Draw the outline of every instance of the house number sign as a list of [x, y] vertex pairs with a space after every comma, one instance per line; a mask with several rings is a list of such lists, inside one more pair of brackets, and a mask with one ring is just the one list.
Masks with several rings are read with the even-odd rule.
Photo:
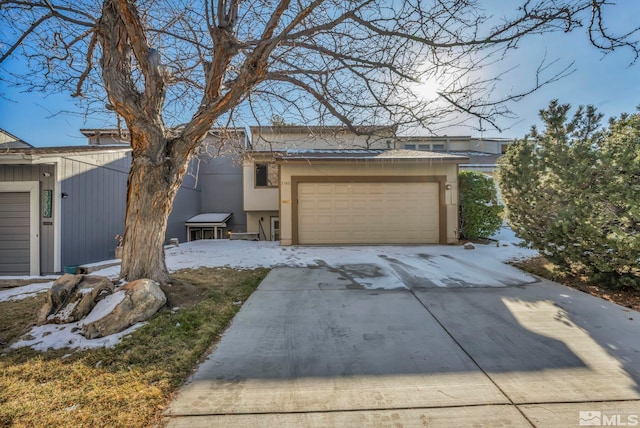
[[46, 218], [51, 218], [52, 216], [52, 190], [44, 190], [43, 205], [43, 217]]

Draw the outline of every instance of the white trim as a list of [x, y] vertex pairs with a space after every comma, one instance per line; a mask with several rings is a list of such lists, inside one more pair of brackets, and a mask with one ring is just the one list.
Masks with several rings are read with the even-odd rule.
[[40, 231], [39, 227], [40, 219], [40, 181], [16, 181], [14, 182], [0, 182], [0, 192], [30, 192], [30, 205], [29, 209], [30, 213], [30, 275], [37, 276], [41, 275], [40, 268]]
[[62, 228], [61, 223], [61, 197], [62, 191], [61, 187], [62, 175], [62, 157], [50, 157], [45, 160], [35, 160], [32, 164], [53, 164], [55, 167], [53, 197], [53, 219], [54, 225], [53, 248], [53, 272], [62, 272], [61, 255], [61, 232]]
[[53, 206], [54, 223], [53, 268], [53, 272], [62, 272], [61, 257], [61, 217], [62, 219], [61, 211], [62, 191], [61, 186], [62, 162], [62, 158], [57, 158], [54, 160], [55, 164], [54, 197], [53, 198], [54, 208]]

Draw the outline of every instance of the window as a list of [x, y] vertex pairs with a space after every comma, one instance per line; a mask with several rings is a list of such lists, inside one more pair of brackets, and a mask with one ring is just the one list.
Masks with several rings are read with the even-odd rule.
[[255, 164], [255, 187], [278, 187], [278, 165], [271, 163], [269, 164]]
[[410, 150], [414, 150], [416, 149], [416, 145], [414, 144], [405, 144], [404, 147], [405, 149]]
[[425, 151], [429, 151], [430, 149], [430, 145], [428, 144], [419, 144], [418, 146], [418, 150]]
[[271, 241], [279, 241], [280, 239], [280, 222], [279, 217], [271, 217]]
[[434, 151], [444, 151], [445, 149], [445, 145], [443, 144], [433, 144], [432, 149]]

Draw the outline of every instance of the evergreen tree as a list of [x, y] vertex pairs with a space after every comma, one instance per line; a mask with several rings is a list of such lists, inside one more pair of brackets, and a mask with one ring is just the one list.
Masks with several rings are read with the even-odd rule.
[[615, 285], [628, 285], [640, 287], [640, 273], [638, 269], [640, 251], [640, 114], [626, 115], [610, 121], [608, 129], [600, 129], [601, 116], [593, 106], [579, 108], [569, 121], [570, 106], [553, 100], [547, 109], [539, 112], [546, 128], [541, 134], [534, 128], [524, 139], [513, 144], [499, 163], [499, 180], [503, 199], [507, 207], [507, 218], [514, 231], [531, 246], [566, 271], [585, 274], [599, 281]]
[[498, 204], [497, 191], [494, 180], [490, 177], [482, 173], [473, 171], [461, 171], [459, 175], [459, 183], [461, 207], [461, 225], [460, 230], [462, 236], [468, 239], [486, 238], [497, 232], [502, 224], [502, 217], [503, 207]]

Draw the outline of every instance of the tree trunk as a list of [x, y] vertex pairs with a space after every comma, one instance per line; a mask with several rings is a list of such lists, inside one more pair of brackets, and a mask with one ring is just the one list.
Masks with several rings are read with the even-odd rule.
[[[125, 224], [124, 245], [120, 277], [128, 281], [143, 278], [152, 279], [162, 284], [166, 284], [169, 280], [169, 275], [165, 260], [164, 248], [167, 219], [172, 209], [174, 198], [181, 184], [183, 174], [171, 174], [171, 164], [168, 159], [163, 162], [152, 162], [148, 156], [137, 154], [134, 148], [132, 165], [129, 175]], [[178, 168], [182, 171], [186, 168]]]

